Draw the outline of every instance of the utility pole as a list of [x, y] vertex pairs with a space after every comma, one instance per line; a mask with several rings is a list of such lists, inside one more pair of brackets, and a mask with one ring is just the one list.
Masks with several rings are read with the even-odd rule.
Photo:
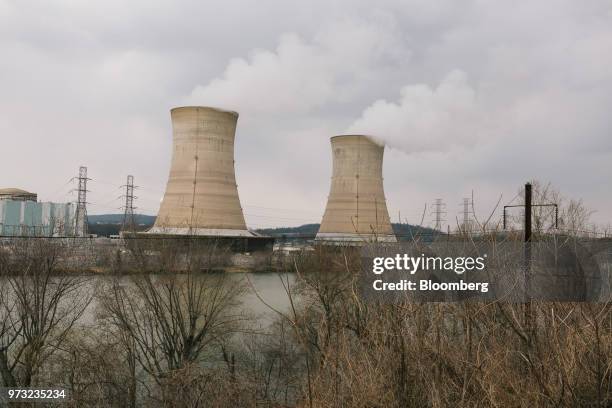
[[524, 220], [525, 224], [524, 229], [524, 238], [525, 246], [524, 244], [525, 276], [525, 292], [526, 298], [525, 300], [529, 302], [531, 300], [530, 291], [531, 258], [531, 249], [532, 227], [532, 187], [531, 183], [525, 183], [525, 196], [524, 200], [525, 204], [524, 212]]
[[532, 228], [532, 187], [531, 183], [525, 183], [525, 216], [524, 240], [526, 243], [531, 242]]
[[87, 178], [87, 167], [81, 165], [79, 169], [79, 174], [77, 178], [78, 182], [78, 187], [76, 191], [78, 192], [77, 200], [77, 204], [75, 216], [75, 225], [74, 236], [79, 237], [86, 236], [88, 231], [87, 212], [86, 208], [87, 202], [86, 196], [88, 191], [87, 188], [87, 181], [92, 179]]
[[524, 192], [525, 195], [524, 200], [524, 204], [518, 205], [505, 205], [503, 208], [503, 229], [507, 230], [507, 208], [519, 207], [523, 207], [525, 212], [524, 215], [524, 242], [530, 242], [532, 235], [532, 211], [534, 207], [554, 207], [554, 228], [558, 229], [558, 206], [556, 203], [538, 204], [533, 204], [532, 199], [532, 185], [526, 182]]
[[434, 229], [438, 231], [442, 231], [442, 222], [445, 221], [442, 216], [446, 214], [445, 208], [445, 204], [441, 201], [443, 200], [439, 198], [437, 199], [436, 199], [434, 204], [435, 224]]
[[132, 175], [128, 175], [126, 184], [121, 187], [125, 187], [125, 194], [121, 197], [125, 198], [124, 213], [122, 227], [122, 231], [134, 231], [135, 227], [134, 212], [134, 198], [135, 200], [134, 191], [135, 188], [134, 183], [134, 179]]
[[[554, 222], [555, 228], [558, 228], [558, 205], [555, 203], [533, 204], [532, 185], [531, 183], [526, 183], [524, 189], [524, 204], [520, 205], [507, 205], [503, 207], [503, 225], [504, 231], [507, 227], [507, 222], [506, 209], [513, 207], [524, 207], [524, 262], [525, 284], [525, 301], [528, 302], [531, 300], [530, 285], [530, 281], [532, 257], [532, 213], [534, 207], [554, 207]], [[529, 306], [526, 306], [526, 321], [530, 315]]]

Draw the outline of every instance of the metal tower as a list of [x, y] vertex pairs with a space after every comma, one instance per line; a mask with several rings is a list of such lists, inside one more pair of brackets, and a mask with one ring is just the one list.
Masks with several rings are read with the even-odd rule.
[[470, 208], [471, 202], [470, 198], [464, 198], [463, 201], [463, 218], [462, 229], [464, 233], [467, 233], [471, 231], [471, 213]]
[[445, 209], [445, 205], [442, 201], [442, 199], [436, 199], [434, 205], [434, 210], [433, 214], [435, 215], [435, 224], [434, 229], [440, 231], [442, 230], [442, 223], [446, 220], [442, 218], [446, 213]]
[[126, 184], [121, 187], [125, 187], [125, 194], [121, 197], [125, 197], [124, 213], [122, 227], [122, 231], [134, 231], [135, 227], [134, 210], [137, 207], [134, 207], [134, 198], [135, 200], [134, 191], [135, 188], [134, 183], [134, 179], [132, 175], [128, 175]]
[[74, 235], [78, 237], [86, 236], [88, 232], [87, 213], [86, 205], [87, 203], [86, 196], [88, 191], [87, 188], [87, 181], [92, 179], [87, 178], [87, 167], [83, 166], [80, 166], [79, 171], [77, 193], [78, 191], [77, 204], [75, 218], [75, 226]]

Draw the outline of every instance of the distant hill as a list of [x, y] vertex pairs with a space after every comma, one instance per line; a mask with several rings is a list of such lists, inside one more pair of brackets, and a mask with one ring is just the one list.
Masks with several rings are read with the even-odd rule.
[[[400, 241], [408, 241], [414, 238], [418, 237], [423, 241], [430, 241], [434, 235], [440, 235], [442, 233], [429, 228], [407, 224], [392, 223], [393, 231]], [[290, 237], [294, 236], [305, 237], [309, 236], [314, 237], [318, 231], [320, 224], [306, 224], [296, 227], [287, 227], [260, 229], [255, 231], [259, 233], [275, 237]]]
[[[104, 236], [115, 235], [119, 233], [123, 220], [123, 214], [104, 214], [100, 215], [88, 215], [89, 232], [96, 235]], [[319, 229], [320, 224], [306, 224], [295, 227], [285, 227], [257, 229], [255, 231], [261, 234], [276, 237], [295, 237], [314, 238]], [[410, 240], [414, 237], [419, 237], [423, 241], [430, 241], [434, 235], [442, 233], [429, 228], [407, 224], [392, 223], [393, 231], [400, 241], [406, 241]], [[134, 218], [139, 230], [146, 230], [154, 224], [156, 217], [154, 216], [137, 214]]]
[[[118, 235], [121, 229], [123, 221], [123, 214], [104, 214], [100, 215], [88, 215], [88, 233], [100, 236]], [[148, 215], [136, 214], [134, 217], [137, 231], [141, 231], [146, 230], [154, 224], [156, 217]]]
[[395, 234], [399, 241], [410, 241], [413, 239], [418, 237], [422, 242], [431, 242], [434, 236], [438, 235], [444, 235], [444, 233], [435, 230], [430, 228], [407, 224], [392, 223], [392, 227]]
[[[88, 220], [89, 224], [123, 224], [123, 214], [102, 214], [100, 215], [88, 215]], [[156, 217], [154, 216], [139, 214], [134, 215], [135, 224], [143, 224], [147, 226], [151, 226], [154, 224]]]
[[284, 227], [274, 228], [258, 229], [255, 231], [261, 234], [275, 237], [279, 237], [285, 235], [296, 235], [303, 236], [310, 235], [314, 236], [318, 232], [320, 224], [306, 224], [296, 227]]

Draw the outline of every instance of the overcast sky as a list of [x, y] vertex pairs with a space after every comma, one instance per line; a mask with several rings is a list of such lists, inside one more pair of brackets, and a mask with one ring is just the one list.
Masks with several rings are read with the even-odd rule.
[[19, 187], [38, 193], [40, 201], [74, 201], [69, 180], [85, 164], [91, 177], [88, 212], [94, 214], [119, 212], [121, 189], [129, 173], [136, 179], [139, 212], [156, 214], [169, 171], [172, 138], [169, 109], [184, 104], [212, 105], [240, 112], [236, 141], [236, 173], [241, 201], [250, 228], [320, 222], [329, 190], [331, 171], [330, 136], [347, 132], [375, 134], [387, 142], [384, 169], [386, 197], [391, 218], [419, 222], [424, 205], [440, 197], [447, 203], [448, 219], [453, 224], [462, 211], [460, 203], [474, 192], [476, 208], [482, 217], [503, 194], [502, 203], [510, 202], [527, 179], [550, 181], [567, 196], [584, 200], [599, 224], [612, 221], [612, 9], [611, 1], [460, 1], [452, 0], [344, 1], [177, 1], [56, 1], [0, 0], [0, 187]]

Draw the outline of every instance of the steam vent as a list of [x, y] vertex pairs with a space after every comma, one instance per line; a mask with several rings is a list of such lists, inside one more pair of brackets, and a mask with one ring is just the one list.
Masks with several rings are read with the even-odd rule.
[[173, 152], [169, 177], [164, 197], [155, 224], [149, 233], [159, 234], [237, 237], [251, 237], [255, 235], [247, 230], [239, 199], [234, 168], [234, 142], [238, 113], [209, 107], [178, 107], [171, 110], [173, 133]]
[[384, 146], [378, 145], [366, 136], [356, 135], [343, 135], [331, 137], [331, 142], [333, 158], [333, 170], [331, 186], [327, 204], [316, 240], [321, 241], [348, 242], [397, 242], [391, 226], [383, 188], [382, 166], [384, 150]]

